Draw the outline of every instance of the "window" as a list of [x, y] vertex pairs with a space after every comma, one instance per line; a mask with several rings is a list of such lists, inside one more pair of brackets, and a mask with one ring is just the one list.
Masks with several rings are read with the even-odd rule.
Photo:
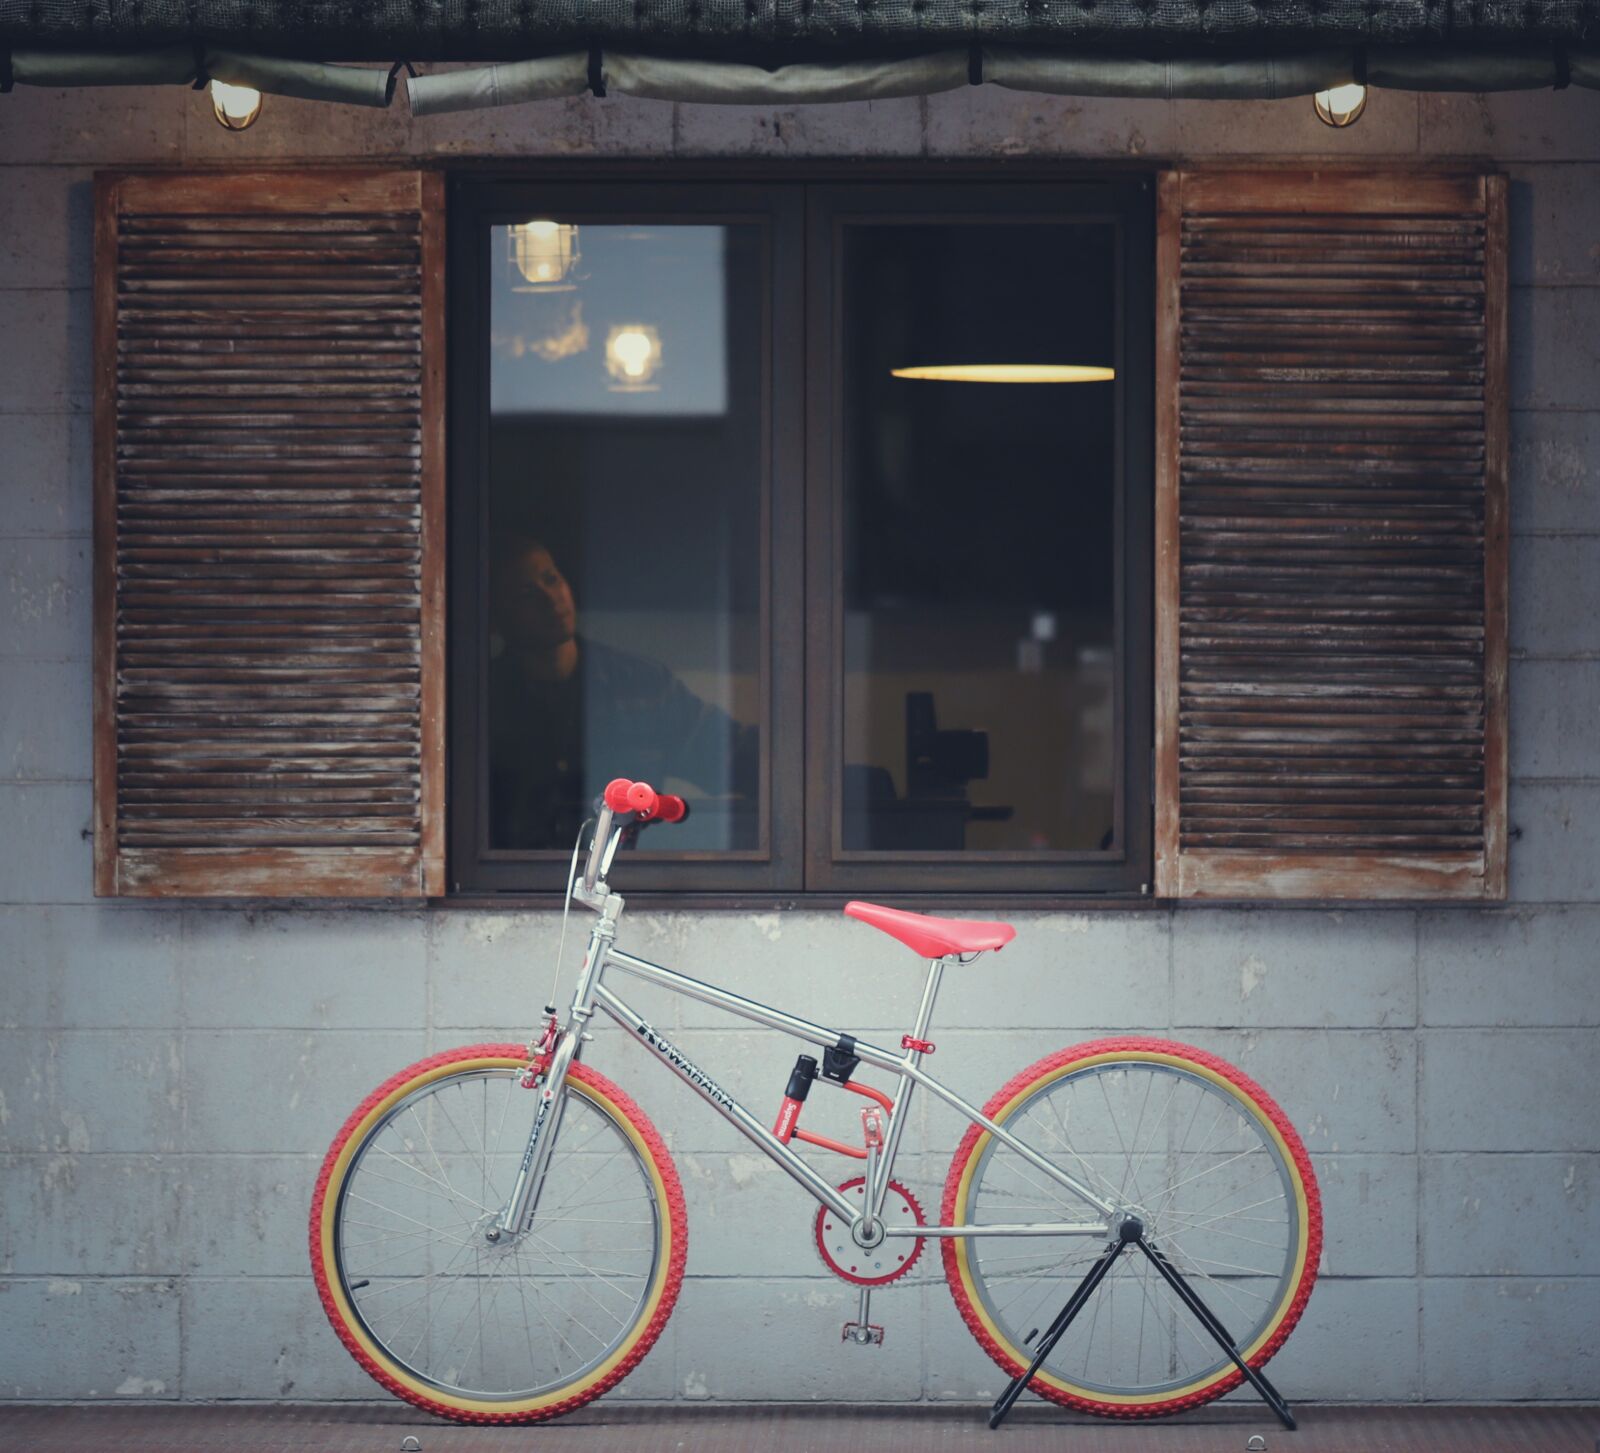
[[693, 808], [686, 827], [647, 835], [628, 867], [631, 886], [729, 891], [1137, 890], [1149, 880], [1150, 191], [1147, 185], [582, 186], [469, 181], [456, 189], [452, 217], [452, 883], [469, 892], [559, 888], [577, 830], [605, 780], [628, 774], [683, 792]]
[[443, 174], [406, 169], [215, 173], [97, 175], [95, 246], [95, 892], [120, 896], [403, 898], [558, 890], [585, 798], [616, 770], [684, 789], [696, 807], [688, 827], [646, 835], [629, 887], [726, 893], [1137, 893], [1176, 898], [1494, 900], [1506, 896], [1506, 185], [1482, 172], [1181, 170], [1116, 182], [997, 181], [969, 167], [919, 182], [862, 180], [859, 166], [775, 185], [585, 181], [554, 166], [545, 181], [459, 180], [448, 213]]

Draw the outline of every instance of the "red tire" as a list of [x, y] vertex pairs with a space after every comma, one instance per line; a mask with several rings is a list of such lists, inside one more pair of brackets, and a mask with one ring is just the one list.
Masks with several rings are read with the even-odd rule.
[[[1037, 1095], [1060, 1079], [1104, 1066], [1136, 1064], [1163, 1066], [1193, 1076], [1224, 1092], [1261, 1130], [1263, 1142], [1278, 1146], [1280, 1171], [1293, 1193], [1285, 1192], [1285, 1224], [1294, 1226], [1284, 1250], [1288, 1269], [1258, 1331], [1243, 1349], [1247, 1364], [1258, 1369], [1275, 1354], [1298, 1322], [1314, 1286], [1322, 1243], [1322, 1216], [1319, 1192], [1310, 1160], [1295, 1130], [1273, 1100], [1243, 1072], [1205, 1051], [1168, 1040], [1128, 1037], [1089, 1042], [1048, 1055], [1012, 1079], [984, 1106], [984, 1113], [1000, 1126], [1024, 1112]], [[1237, 1368], [1226, 1362], [1188, 1385], [1172, 1387], [1153, 1394], [1085, 1386], [1042, 1367], [1029, 1387], [1048, 1400], [1088, 1413], [1126, 1419], [1155, 1417], [1197, 1407], [1229, 1392], [1244, 1380]], [[985, 1304], [966, 1238], [951, 1237], [941, 1241], [947, 1281], [964, 1322], [987, 1353], [1010, 1379], [1023, 1374], [1033, 1355], [1008, 1334]], [[946, 1183], [940, 1218], [944, 1225], [970, 1224], [976, 1193], [974, 1174], [994, 1136], [973, 1124], [957, 1149]]]
[[680, 1181], [663, 1140], [636, 1104], [609, 1080], [578, 1062], [568, 1071], [569, 1092], [581, 1096], [612, 1121], [636, 1151], [652, 1185], [659, 1230], [658, 1253], [636, 1318], [614, 1350], [596, 1367], [565, 1384], [522, 1399], [484, 1398], [451, 1392], [420, 1378], [378, 1343], [354, 1309], [338, 1265], [336, 1226], [342, 1191], [363, 1141], [383, 1123], [385, 1116], [410, 1094], [439, 1080], [491, 1070], [521, 1071], [528, 1063], [527, 1050], [515, 1044], [480, 1044], [442, 1052], [400, 1071], [368, 1096], [346, 1121], [330, 1147], [317, 1180], [310, 1215], [310, 1253], [319, 1297], [336, 1333], [360, 1366], [384, 1388], [414, 1405], [455, 1421], [482, 1424], [529, 1423], [557, 1417], [598, 1398], [627, 1376], [656, 1342], [674, 1307], [683, 1279], [687, 1243], [686, 1212]]

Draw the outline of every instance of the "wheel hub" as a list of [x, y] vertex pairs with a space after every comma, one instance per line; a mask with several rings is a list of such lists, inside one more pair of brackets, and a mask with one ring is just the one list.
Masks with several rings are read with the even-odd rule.
[[502, 1253], [514, 1249], [521, 1237], [504, 1227], [498, 1212], [481, 1214], [474, 1223], [474, 1237], [483, 1253]]

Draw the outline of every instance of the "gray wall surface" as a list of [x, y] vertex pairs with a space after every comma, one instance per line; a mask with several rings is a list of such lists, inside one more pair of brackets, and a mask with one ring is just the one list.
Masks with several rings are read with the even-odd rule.
[[[1022, 154], [1114, 159], [1493, 159], [1512, 177], [1512, 905], [1498, 910], [1173, 911], [1019, 914], [1020, 940], [1001, 957], [947, 977], [933, 1068], [977, 1101], [1038, 1055], [1101, 1030], [1154, 1029], [1232, 1057], [1279, 1098], [1311, 1148], [1328, 1207], [1323, 1280], [1273, 1372], [1291, 1398], [1415, 1401], [1566, 1399], [1600, 1396], [1600, 1055], [1600, 171], [1600, 94], [1579, 91], [1478, 97], [1377, 93], [1360, 125], [1337, 135], [1315, 122], [1310, 103], [1080, 102], [980, 88], [915, 101], [780, 111], [591, 99], [425, 121], [270, 98], [253, 131], [225, 134], [203, 96], [177, 88], [0, 96], [0, 1317], [0, 1393], [26, 1399], [381, 1397], [325, 1325], [306, 1264], [304, 1219], [320, 1154], [357, 1099], [395, 1069], [438, 1047], [524, 1035], [548, 993], [554, 914], [95, 904], [90, 874], [90, 175], [100, 165], [535, 155], [1003, 157]], [[628, 1085], [669, 1138], [690, 1200], [689, 1280], [662, 1342], [616, 1396], [657, 1399], [972, 1400], [998, 1392], [999, 1373], [968, 1337], [932, 1260], [874, 1303], [889, 1337], [879, 1351], [840, 1346], [854, 1297], [823, 1273], [809, 1242], [809, 1208], [777, 1172], [656, 1068], [602, 1037], [591, 1061]], [[853, 1027], [897, 1036], [915, 1010], [918, 965], [905, 949], [834, 913], [630, 914], [622, 941], [640, 953]], [[742, 1099], [775, 1108], [793, 1046], [669, 1003], [659, 1021]], [[913, 1189], [936, 1205], [956, 1126], [931, 1112], [911, 1163]]]

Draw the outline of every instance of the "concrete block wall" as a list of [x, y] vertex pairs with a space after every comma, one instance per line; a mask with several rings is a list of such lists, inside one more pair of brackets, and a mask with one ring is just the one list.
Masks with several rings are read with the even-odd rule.
[[[1328, 1242], [1319, 1292], [1276, 1367], [1293, 1397], [1362, 1400], [1572, 1399], [1600, 1395], [1600, 1058], [1600, 161], [1600, 97], [1591, 92], [1465, 97], [1378, 93], [1360, 125], [1336, 136], [1314, 121], [1309, 103], [1076, 102], [981, 88], [918, 101], [785, 111], [588, 100], [428, 121], [270, 99], [256, 129], [226, 135], [190, 91], [14, 92], [0, 104], [0, 1395], [24, 1399], [370, 1398], [377, 1395], [325, 1326], [305, 1265], [304, 1219], [319, 1156], [346, 1112], [387, 1073], [437, 1047], [521, 1035], [546, 996], [557, 925], [552, 914], [96, 904], [90, 892], [90, 178], [95, 167], [193, 161], [567, 155], [1058, 155], [1105, 159], [1492, 158], [1513, 181], [1512, 905], [1495, 910], [1220, 910], [1020, 915], [1018, 944], [976, 974], [948, 977], [937, 1066], [978, 1101], [1035, 1056], [1100, 1030], [1160, 1030], [1233, 1057], [1278, 1096], [1312, 1148], [1327, 1202]], [[933, 1262], [877, 1302], [890, 1338], [876, 1353], [841, 1348], [837, 1329], [854, 1303], [816, 1264], [806, 1208], [776, 1173], [657, 1069], [602, 1041], [593, 1060], [634, 1089], [679, 1156], [690, 1204], [690, 1277], [667, 1335], [618, 1396], [657, 1399], [971, 1400], [994, 1394], [998, 1375], [961, 1326]], [[900, 947], [830, 913], [633, 915], [625, 931], [639, 952], [866, 1031], [902, 1028], [914, 1009], [918, 966]], [[657, 1014], [688, 1050], [755, 1105], [775, 1101], [791, 1047], [669, 1002]], [[957, 1126], [927, 1111], [907, 1174], [924, 1203], [935, 1202]]]

